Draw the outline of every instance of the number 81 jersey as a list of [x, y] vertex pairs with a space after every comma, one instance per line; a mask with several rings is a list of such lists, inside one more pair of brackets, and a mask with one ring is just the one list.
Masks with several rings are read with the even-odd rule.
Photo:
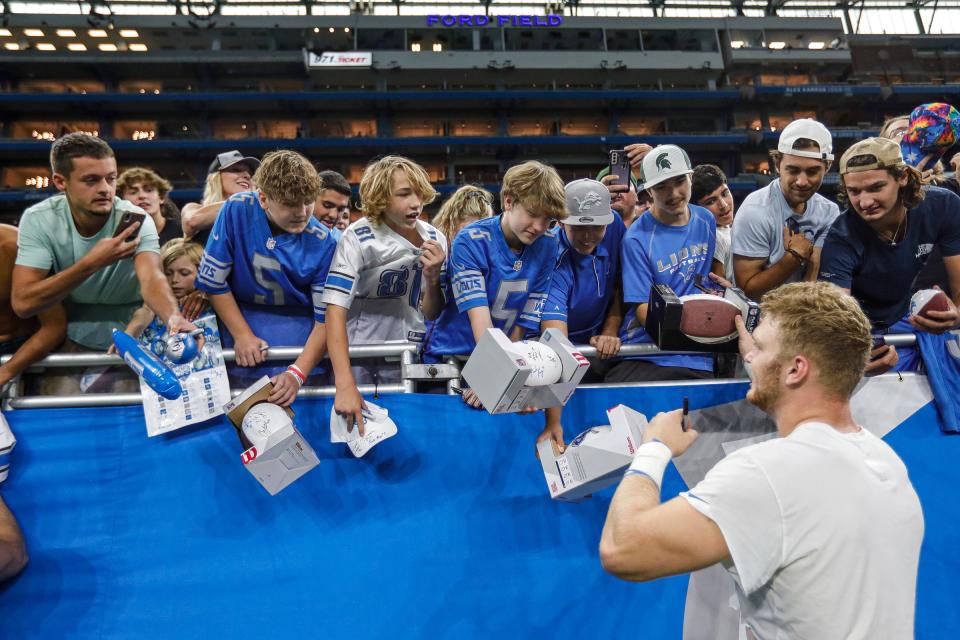
[[[344, 232], [337, 249], [324, 289], [323, 302], [348, 309], [347, 322], [348, 341], [352, 344], [371, 344], [389, 341], [406, 341], [421, 342], [424, 336], [424, 320], [419, 308], [422, 279], [421, 250], [383, 223], [375, 224], [365, 217], [351, 224]], [[436, 241], [446, 249], [446, 239], [434, 226], [417, 219], [417, 231], [422, 238]]]

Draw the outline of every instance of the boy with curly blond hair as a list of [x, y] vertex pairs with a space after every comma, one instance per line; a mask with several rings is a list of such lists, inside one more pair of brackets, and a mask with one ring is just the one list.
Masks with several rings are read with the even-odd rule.
[[[314, 205], [320, 190], [320, 182], [315, 168], [305, 157], [292, 151], [283, 150], [266, 154], [254, 177], [256, 190], [233, 195], [224, 204], [212, 228], [195, 286], [210, 295], [210, 302], [219, 317], [224, 347], [234, 346], [238, 368], [230, 372], [236, 383], [251, 383], [265, 373], [273, 376], [274, 387], [268, 401], [287, 407], [322, 357], [326, 347], [325, 306], [321, 298], [336, 245], [328, 230], [313, 217]], [[302, 346], [303, 350], [294, 363], [285, 368], [260, 368], [267, 347]]]

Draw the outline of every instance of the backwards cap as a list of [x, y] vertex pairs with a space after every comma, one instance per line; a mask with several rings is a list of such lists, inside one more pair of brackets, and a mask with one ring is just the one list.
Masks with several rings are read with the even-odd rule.
[[[799, 119], [792, 122], [783, 129], [779, 138], [777, 149], [780, 153], [832, 162], [834, 158], [833, 153], [832, 137], [828, 129], [821, 123], [812, 119]], [[815, 141], [819, 148], [819, 152], [811, 149], [795, 149], [795, 144], [800, 139], [807, 139]]]

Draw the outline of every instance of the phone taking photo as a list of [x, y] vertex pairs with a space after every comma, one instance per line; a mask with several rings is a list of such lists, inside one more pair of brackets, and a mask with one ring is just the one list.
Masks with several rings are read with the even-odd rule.
[[629, 159], [625, 150], [619, 149], [609, 151], [609, 173], [618, 177], [609, 183], [610, 186], [615, 185], [629, 187], [630, 182], [631, 171]]
[[[123, 213], [112, 237], [116, 237], [118, 236], [135, 223], [139, 222], [142, 229], [142, 225], [145, 220], [146, 216], [145, 214], [127, 211]], [[140, 228], [137, 232], [133, 237], [139, 234]]]

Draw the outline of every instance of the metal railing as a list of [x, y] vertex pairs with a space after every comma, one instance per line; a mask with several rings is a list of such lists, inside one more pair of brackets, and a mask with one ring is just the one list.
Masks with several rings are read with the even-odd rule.
[[[375, 358], [398, 358], [402, 380], [398, 383], [358, 385], [361, 394], [415, 393], [417, 383], [433, 381], [447, 383], [447, 393], [451, 394], [460, 377], [460, 368], [466, 358], [447, 358], [444, 363], [422, 364], [414, 362], [421, 345], [407, 342], [350, 346], [349, 351], [351, 361]], [[14, 379], [0, 393], [4, 409], [71, 408], [138, 405], [142, 403], [141, 393], [97, 393], [56, 396], [22, 396], [20, 379]], [[33, 364], [27, 371], [35, 372], [51, 368], [108, 366], [125, 364], [118, 355], [92, 352], [88, 353], [54, 353]], [[652, 344], [622, 345], [618, 356], [695, 354], [699, 352], [662, 351]], [[298, 347], [269, 348], [264, 354], [266, 361], [294, 361], [303, 350]], [[333, 397], [337, 391], [334, 386], [302, 386], [297, 397]], [[897, 347], [913, 346], [917, 341], [913, 334], [885, 335], [885, 343]], [[597, 349], [582, 344], [579, 349], [585, 357], [597, 356]], [[235, 351], [225, 348], [222, 353], [226, 362], [235, 362]], [[0, 364], [7, 362], [12, 356], [0, 356]], [[231, 389], [231, 394], [236, 397], [243, 389]], [[584, 383], [584, 387], [597, 386]]]

